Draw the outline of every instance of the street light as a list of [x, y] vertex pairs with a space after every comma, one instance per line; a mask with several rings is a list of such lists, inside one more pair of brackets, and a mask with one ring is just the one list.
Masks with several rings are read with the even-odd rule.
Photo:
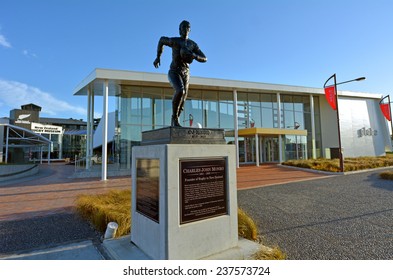
[[335, 84], [338, 85], [351, 82], [357, 81], [361, 81], [367, 79], [364, 77], [359, 77], [359, 78], [343, 82], [337, 83]]
[[[354, 79], [338, 83], [336, 81], [336, 74], [333, 74], [324, 84], [324, 86], [325, 96], [328, 102], [333, 109], [334, 111], [335, 109], [337, 114], [337, 118], [338, 134], [339, 150], [340, 172], [344, 172], [344, 163], [342, 151], [341, 136], [340, 127], [340, 123], [338, 105], [338, 100], [337, 85], [357, 81], [361, 81], [366, 79], [365, 77], [361, 77]], [[334, 84], [329, 86], [326, 86], [326, 85], [330, 79], [331, 81], [332, 77], [334, 80]]]

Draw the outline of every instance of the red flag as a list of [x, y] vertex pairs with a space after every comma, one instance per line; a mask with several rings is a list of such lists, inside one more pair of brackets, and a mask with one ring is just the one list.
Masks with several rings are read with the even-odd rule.
[[390, 96], [385, 96], [387, 97], [382, 98], [380, 102], [380, 107], [383, 114], [388, 121], [392, 121], [391, 114], [390, 102], [386, 103], [382, 103], [384, 99], [388, 98]]
[[335, 87], [333, 84], [332, 86], [326, 87], [324, 88], [325, 94], [325, 96], [329, 104], [332, 108], [333, 110], [337, 110], [336, 97]]

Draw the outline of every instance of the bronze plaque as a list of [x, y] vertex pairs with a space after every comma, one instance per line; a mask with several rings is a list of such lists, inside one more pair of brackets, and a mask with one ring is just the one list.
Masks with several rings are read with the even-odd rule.
[[180, 224], [183, 224], [228, 214], [227, 199], [227, 175], [226, 158], [204, 158], [202, 159], [194, 159], [180, 160]]
[[136, 211], [141, 214], [158, 223], [159, 221], [159, 183], [160, 163], [159, 159], [136, 159], [136, 201]]

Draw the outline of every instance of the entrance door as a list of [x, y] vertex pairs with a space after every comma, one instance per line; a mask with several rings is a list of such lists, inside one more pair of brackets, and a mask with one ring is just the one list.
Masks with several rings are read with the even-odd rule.
[[276, 137], [267, 137], [263, 138], [262, 148], [263, 154], [263, 162], [278, 162], [279, 160], [279, 147], [278, 138]]

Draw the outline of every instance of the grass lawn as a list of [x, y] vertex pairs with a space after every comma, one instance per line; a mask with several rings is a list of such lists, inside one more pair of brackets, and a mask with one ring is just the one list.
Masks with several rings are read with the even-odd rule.
[[[131, 230], [131, 190], [113, 190], [106, 193], [95, 195], [82, 195], [77, 200], [77, 211], [80, 215], [91, 223], [96, 229], [102, 233], [104, 233], [109, 222], [116, 222], [119, 226], [115, 238], [129, 234]], [[258, 230], [256, 225], [252, 218], [242, 209], [238, 209], [238, 234], [242, 237], [251, 240], [257, 240], [258, 236]], [[285, 259], [286, 257], [284, 253], [278, 248], [271, 249], [263, 249], [254, 256], [254, 259]]]

